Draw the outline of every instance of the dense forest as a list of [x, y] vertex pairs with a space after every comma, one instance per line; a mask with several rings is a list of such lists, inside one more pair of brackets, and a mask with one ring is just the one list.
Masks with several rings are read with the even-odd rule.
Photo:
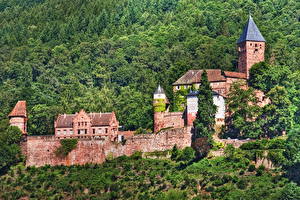
[[[236, 42], [240, 35], [250, 12], [267, 41], [266, 61], [270, 64], [289, 70], [291, 80], [299, 79], [300, 34], [299, 13], [299, 3], [295, 0], [258, 0], [248, 1], [234, 0], [227, 1], [217, 0], [135, 0], [92, 0], [88, 1], [80, 0], [0, 0], [0, 118], [4, 119], [19, 99], [27, 100], [29, 116], [29, 134], [53, 134], [53, 121], [57, 113], [73, 113], [82, 108], [88, 111], [101, 112], [116, 111], [118, 118], [125, 129], [152, 128], [152, 94], [159, 82], [166, 89], [168, 96], [172, 101], [171, 84], [189, 69], [218, 68], [225, 70], [235, 70], [237, 62]], [[279, 80], [276, 76], [271, 84], [276, 85]], [[270, 72], [277, 74], [276, 69]], [[294, 110], [299, 110], [296, 104]]]

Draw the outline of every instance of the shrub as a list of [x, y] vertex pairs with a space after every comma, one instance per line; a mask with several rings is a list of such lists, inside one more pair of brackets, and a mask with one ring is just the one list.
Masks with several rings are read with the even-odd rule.
[[73, 150], [77, 147], [78, 140], [76, 139], [64, 139], [60, 140], [60, 142], [61, 146], [57, 148], [55, 152], [56, 156], [61, 157], [65, 157]]
[[240, 146], [241, 149], [243, 150], [247, 150], [260, 149], [264, 149], [264, 148], [261, 142], [259, 141], [250, 141], [252, 142], [245, 143]]
[[237, 184], [236, 184], [239, 189], [243, 190], [247, 188], [248, 184], [246, 180], [242, 179], [238, 181]]
[[251, 164], [248, 169], [249, 172], [254, 172], [256, 169], [255, 165]]
[[212, 186], [208, 186], [208, 188], [207, 186], [205, 190], [208, 192], [212, 192], [216, 189]]
[[261, 176], [263, 173], [265, 169], [266, 168], [262, 165], [261, 165], [257, 168], [256, 172], [256, 176]]

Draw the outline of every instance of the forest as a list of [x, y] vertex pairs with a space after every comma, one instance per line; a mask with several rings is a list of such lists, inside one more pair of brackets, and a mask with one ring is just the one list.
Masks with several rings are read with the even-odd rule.
[[[277, 66], [258, 78], [267, 77], [272, 86], [279, 85], [291, 88], [293, 94], [290, 98], [294, 112], [299, 114], [299, 102], [296, 89], [299, 88], [299, 67], [300, 44], [299, 3], [295, 0], [246, 0], [215, 1], [209, 0], [100, 0], [71, 0], [0, 0], [0, 118], [4, 120], [18, 100], [26, 100], [28, 104], [29, 122], [29, 134], [36, 135], [53, 134], [53, 123], [57, 113], [74, 113], [82, 109], [93, 112], [108, 112], [115, 111], [120, 122], [126, 130], [134, 130], [141, 127], [147, 129], [152, 129], [152, 95], [159, 82], [165, 89], [169, 99], [173, 99], [171, 84], [189, 69], [198, 69], [219, 68], [225, 70], [235, 70], [237, 65], [236, 42], [240, 35], [250, 12], [267, 42], [266, 63]], [[297, 84], [290, 87], [290, 80]], [[259, 85], [253, 87], [264, 87]]]
[[[300, 3], [296, 0], [119, 0], [0, 0], [0, 165], [0, 199], [144, 199], [175, 200], [188, 199], [199, 200], [203, 199], [248, 200], [258, 199], [271, 200], [300, 200], [300, 194], [300, 145], [300, 67], [299, 63], [300, 51]], [[233, 86], [231, 95], [226, 100], [230, 111], [234, 114], [226, 120], [228, 126], [222, 128], [220, 137], [260, 139], [243, 144], [239, 149], [228, 144], [221, 157], [213, 157], [209, 152], [189, 147], [182, 150], [174, 146], [172, 150], [164, 152], [151, 152], [159, 159], [150, 159], [139, 151], [129, 157], [110, 158], [103, 164], [89, 164], [81, 166], [25, 167], [19, 144], [22, 139], [20, 130], [9, 126], [7, 115], [18, 100], [26, 100], [28, 105], [28, 131], [30, 135], [52, 135], [54, 120], [58, 113], [74, 113], [84, 109], [89, 112], [116, 112], [118, 119], [125, 130], [134, 130], [138, 129], [140, 133], [151, 132], [153, 121], [152, 95], [158, 84], [163, 86], [171, 103], [171, 110], [180, 109], [172, 90], [172, 84], [189, 69], [218, 69], [235, 71], [237, 64], [236, 43], [250, 13], [267, 42], [265, 62], [259, 63], [252, 67], [249, 82], [250, 88], [242, 91], [238, 85]], [[198, 131], [196, 136], [200, 139], [207, 136], [210, 149], [218, 150], [224, 147], [211, 139], [215, 129], [206, 125], [213, 123], [215, 109], [211, 102], [208, 82], [203, 87], [201, 110], [209, 117], [204, 119], [198, 115], [194, 125]], [[263, 108], [247, 103], [256, 101], [253, 95], [255, 88], [263, 91], [272, 102]], [[273, 162], [273, 169], [255, 165], [256, 160], [264, 158]], [[77, 141], [73, 141], [69, 149], [58, 149], [57, 154], [64, 155], [76, 147]], [[162, 155], [170, 155], [168, 159]]]

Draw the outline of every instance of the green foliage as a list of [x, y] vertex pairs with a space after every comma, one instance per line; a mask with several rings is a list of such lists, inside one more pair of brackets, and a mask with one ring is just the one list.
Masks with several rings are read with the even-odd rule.
[[77, 147], [78, 140], [76, 139], [64, 139], [60, 140], [60, 142], [61, 146], [58, 147], [55, 152], [56, 156], [62, 157], [66, 157], [69, 153]]
[[300, 200], [300, 187], [299, 187], [294, 183], [291, 183], [287, 184], [284, 188], [283, 186], [282, 190], [279, 200]]
[[258, 117], [257, 121], [262, 127], [263, 132], [262, 136], [267, 137], [273, 137], [282, 135], [283, 132], [285, 132], [291, 128], [293, 124], [294, 111], [291, 107], [291, 103], [288, 97], [288, 95], [287, 91], [284, 87], [278, 86], [276, 86], [270, 90], [267, 95], [270, 98], [271, 102], [270, 104], [266, 105], [263, 109], [261, 116]]
[[16, 164], [22, 160], [21, 150], [19, 145], [22, 138], [22, 134], [19, 128], [17, 127], [13, 127], [9, 126], [8, 120], [4, 120], [0, 121], [0, 175], [4, 174], [11, 166]]
[[186, 96], [189, 92], [190, 90], [189, 88], [185, 89], [181, 87], [180, 86], [180, 90], [176, 90], [178, 91], [174, 92], [173, 101], [172, 105], [171, 110], [175, 112], [181, 112], [185, 110], [186, 106]]
[[179, 150], [176, 145], [172, 148], [171, 155], [171, 160], [178, 162], [182, 161], [186, 163], [187, 163], [195, 159], [195, 150], [193, 148], [189, 147], [184, 148], [183, 150]]
[[248, 171], [250, 172], [254, 172], [256, 169], [255, 165], [251, 164], [252, 165], [249, 165]]
[[256, 122], [251, 119], [253, 119], [260, 115], [260, 108], [256, 105], [257, 99], [254, 93], [254, 89], [252, 88], [244, 89], [245, 83], [241, 82], [235, 82], [231, 87], [226, 103], [228, 107], [228, 112], [232, 114], [226, 118], [226, 122], [227, 126], [225, 132], [223, 136], [225, 137], [238, 138], [258, 138], [261, 134], [261, 127], [258, 126]]
[[[249, 8], [267, 43], [266, 60], [280, 67], [285, 66], [295, 73], [299, 68], [298, 60], [299, 54], [297, 28], [298, 24], [296, 0], [284, 1], [239, 1], [235, 0], [226, 2], [209, 0], [193, 2], [185, 0], [144, 0], [140, 1], [124, 0], [85, 1], [75, 0], [69, 1], [45, 0], [1, 0], [0, 5], [1, 29], [0, 34], [0, 118], [5, 117], [19, 99], [27, 100], [28, 106], [30, 135], [49, 134], [49, 126], [53, 121], [57, 112], [75, 113], [82, 108], [94, 112], [104, 112], [117, 111], [121, 124], [127, 129], [152, 128], [152, 94], [158, 82], [163, 84], [169, 99], [172, 99], [172, 83], [189, 69], [219, 68], [223, 70], [234, 70], [237, 62], [236, 42], [248, 17]], [[299, 86], [294, 85], [289, 92], [294, 98], [293, 104], [299, 108]], [[288, 79], [299, 83], [299, 75], [295, 74]], [[279, 75], [281, 81], [283, 76]]]
[[156, 103], [152, 106], [154, 106], [154, 112], [164, 112], [166, 109], [166, 104], [164, 99], [156, 99]]
[[213, 97], [212, 90], [209, 83], [207, 73], [205, 70], [202, 74], [201, 79], [201, 85], [199, 86], [198, 93], [197, 98], [198, 96], [198, 111], [196, 117], [196, 118], [193, 123], [195, 133], [194, 133], [196, 138], [206, 137], [211, 139], [213, 132], [214, 134], [215, 117], [216, 111], [217, 109], [213, 102]]
[[[4, 176], [0, 176], [0, 198], [7, 199], [12, 199], [26, 197], [41, 199], [61, 198], [64, 199], [92, 199], [96, 197], [103, 199], [175, 199], [206, 199], [210, 200], [215, 199], [236, 199], [240, 198], [248, 200], [257, 199], [261, 199], [276, 200], [281, 195], [283, 186], [288, 185], [287, 179], [283, 178], [280, 171], [265, 171], [260, 177], [253, 174], [244, 174], [240, 175], [240, 171], [245, 171], [245, 168], [241, 167], [239, 161], [235, 160], [231, 161], [223, 157], [219, 157], [214, 159], [203, 159], [185, 167], [179, 169], [180, 164], [169, 160], [164, 160], [146, 159], [134, 156], [129, 157], [123, 156], [118, 158], [110, 160], [100, 165], [96, 164], [91, 164], [79, 166], [72, 166], [68, 167], [64, 166], [26, 167], [19, 165], [13, 168]], [[298, 189], [295, 185], [294, 190]]]
[[246, 150], [262, 150], [279, 149], [285, 149], [286, 145], [286, 140], [278, 138], [273, 138], [275, 139], [265, 139], [252, 141], [245, 143], [243, 143], [240, 147], [241, 149]]
[[295, 163], [300, 163], [300, 127], [298, 126], [296, 127], [295, 127], [291, 130], [288, 133], [288, 137], [286, 141], [286, 147], [285, 156], [288, 160], [290, 165], [297, 164]]

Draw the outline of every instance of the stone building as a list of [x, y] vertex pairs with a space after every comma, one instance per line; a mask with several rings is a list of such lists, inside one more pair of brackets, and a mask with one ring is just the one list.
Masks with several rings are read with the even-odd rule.
[[[213, 91], [213, 99], [214, 103], [217, 107], [216, 120], [216, 124], [224, 124], [226, 109], [225, 100], [230, 90], [231, 85], [235, 82], [243, 82], [246, 88], [250, 69], [254, 64], [264, 61], [265, 43], [266, 42], [256, 25], [252, 17], [250, 15], [248, 21], [240, 37], [237, 42], [238, 60], [237, 72], [223, 71], [220, 69], [206, 69], [208, 80]], [[156, 132], [163, 128], [176, 127], [192, 126], [197, 114], [198, 106], [197, 92], [193, 91], [198, 89], [201, 83], [201, 77], [204, 70], [189, 70], [182, 76], [178, 80], [173, 83], [173, 92], [175, 93], [181, 90], [192, 90], [186, 97], [185, 111], [183, 112], [169, 112], [168, 109], [156, 109], [159, 101], [162, 103], [168, 100], [160, 85], [156, 92], [160, 90], [160, 96], [164, 96], [163, 100], [158, 100], [158, 96], [154, 94], [154, 132]], [[258, 100], [258, 105], [262, 107], [269, 103], [269, 99], [265, 97], [264, 93], [260, 91], [254, 91]], [[165, 104], [160, 104], [163, 108], [167, 108]]]
[[108, 113], [86, 113], [83, 109], [79, 113], [71, 114], [63, 114], [59, 115], [54, 123], [55, 131], [55, 136], [59, 138], [67, 138], [74, 137], [78, 138], [95, 137], [109, 137], [113, 139], [117, 139], [119, 123], [114, 112]]
[[18, 126], [21, 131], [23, 135], [27, 135], [27, 119], [26, 105], [26, 101], [18, 101], [17, 103], [11, 112], [8, 116], [9, 118], [9, 122], [11, 126]]

